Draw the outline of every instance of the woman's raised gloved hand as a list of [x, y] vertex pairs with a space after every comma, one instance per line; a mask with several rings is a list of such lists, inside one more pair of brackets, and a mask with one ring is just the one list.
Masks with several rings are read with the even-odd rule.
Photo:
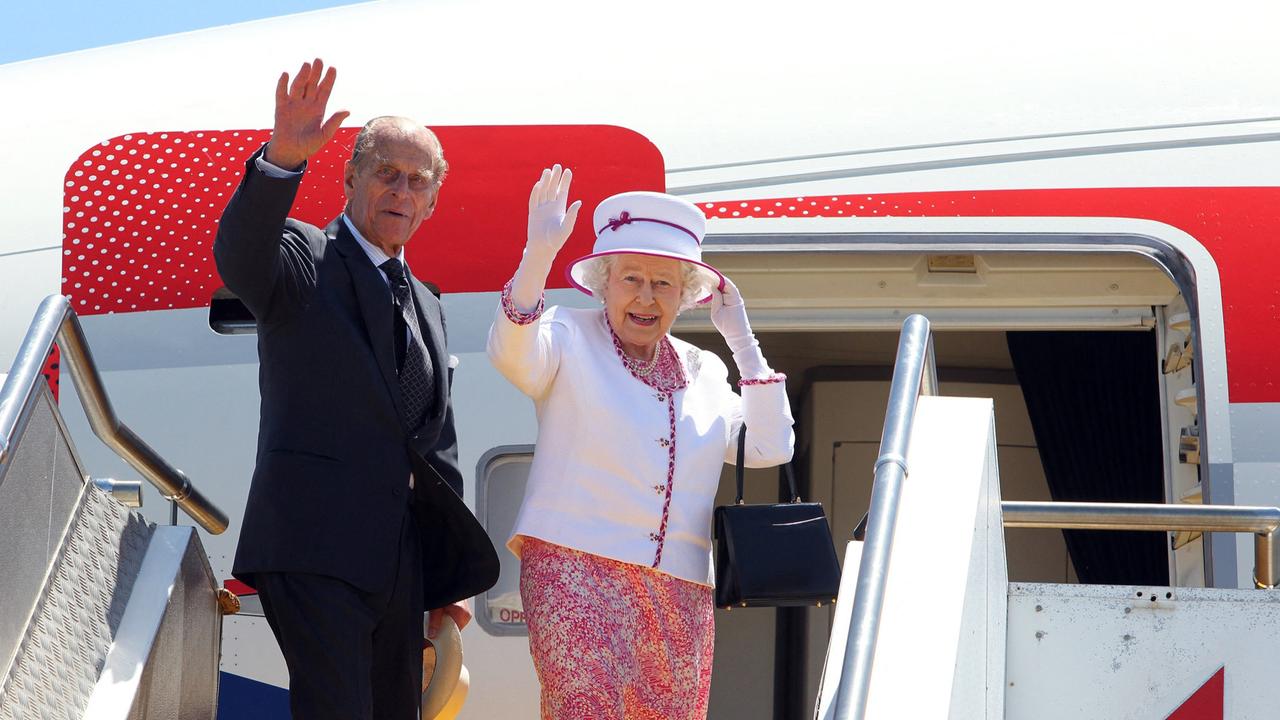
[[572, 178], [572, 171], [557, 164], [544, 170], [540, 178], [534, 185], [530, 193], [527, 238], [524, 255], [512, 281], [511, 298], [517, 308], [527, 311], [539, 305], [552, 263], [572, 232], [581, 206], [581, 200], [569, 205], [567, 201]]
[[725, 340], [733, 356], [741, 377], [745, 379], [762, 378], [773, 373], [766, 363], [750, 325], [742, 295], [734, 283], [726, 277], [722, 289], [713, 289], [710, 310], [712, 322]]
[[576, 201], [570, 206], [566, 206], [573, 173], [557, 164], [549, 169], [545, 169], [539, 181], [532, 188], [529, 201], [528, 231], [525, 255], [534, 255], [549, 261], [554, 258], [566, 242], [576, 223], [581, 201]]

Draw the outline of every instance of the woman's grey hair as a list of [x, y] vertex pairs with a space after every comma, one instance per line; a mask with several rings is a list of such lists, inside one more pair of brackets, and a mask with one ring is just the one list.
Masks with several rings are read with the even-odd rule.
[[[697, 305], [699, 300], [707, 295], [716, 282], [712, 273], [692, 263], [681, 261], [682, 277], [682, 290], [679, 311], [681, 312]], [[603, 301], [605, 288], [608, 284], [610, 273], [617, 259], [616, 255], [603, 255], [583, 262], [583, 283], [597, 298]]]

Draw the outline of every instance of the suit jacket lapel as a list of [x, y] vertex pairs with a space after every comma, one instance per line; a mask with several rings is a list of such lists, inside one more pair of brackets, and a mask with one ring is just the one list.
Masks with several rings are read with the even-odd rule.
[[339, 215], [326, 229], [326, 233], [344, 260], [350, 273], [373, 351], [398, 418], [405, 417], [395, 360], [395, 350], [393, 334], [393, 309], [390, 291], [380, 271], [372, 265], [364, 251], [360, 248]]

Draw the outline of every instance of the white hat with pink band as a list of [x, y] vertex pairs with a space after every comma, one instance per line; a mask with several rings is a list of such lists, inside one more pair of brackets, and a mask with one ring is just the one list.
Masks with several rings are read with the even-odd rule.
[[[635, 191], [614, 195], [602, 201], [596, 208], [593, 216], [596, 239], [592, 253], [573, 260], [567, 268], [568, 280], [578, 289], [588, 294], [595, 294], [584, 284], [586, 261], [607, 255], [638, 254], [671, 258], [695, 265], [709, 280], [709, 287], [723, 289], [724, 280], [722, 274], [702, 261], [701, 245], [705, 234], [706, 219], [702, 211], [688, 201], [662, 193], [642, 191]], [[699, 302], [706, 302], [711, 296], [709, 291]]]

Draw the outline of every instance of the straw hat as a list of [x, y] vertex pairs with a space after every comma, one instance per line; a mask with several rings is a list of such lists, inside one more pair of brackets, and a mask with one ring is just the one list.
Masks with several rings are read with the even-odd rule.
[[461, 710], [469, 689], [469, 674], [463, 663], [462, 643], [459, 628], [451, 617], [446, 614], [442, 619], [441, 626], [436, 638], [430, 641], [431, 645], [424, 649], [424, 672], [421, 702], [421, 720], [453, 720]]

